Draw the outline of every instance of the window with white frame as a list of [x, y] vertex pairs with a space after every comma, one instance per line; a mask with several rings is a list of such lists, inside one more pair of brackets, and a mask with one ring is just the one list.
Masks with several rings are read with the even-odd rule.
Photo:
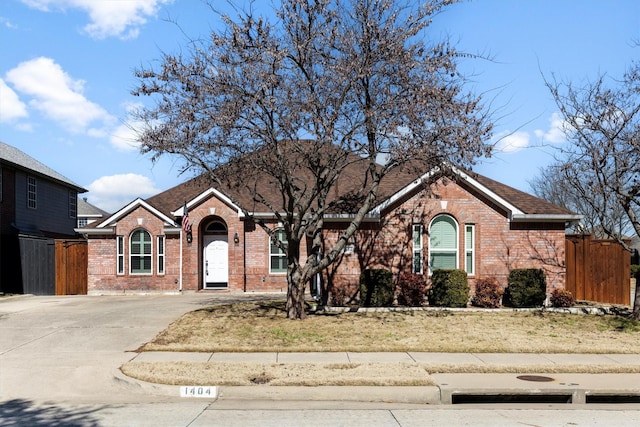
[[165, 274], [165, 236], [157, 236], [157, 274], [161, 275]]
[[[287, 260], [286, 253], [277, 245], [272, 241], [270, 241], [270, 249], [269, 253], [270, 261], [270, 273], [286, 273], [287, 269]], [[285, 248], [287, 244], [286, 235], [283, 229], [279, 229], [275, 231], [275, 235], [278, 240], [284, 244]]]
[[120, 235], [116, 237], [117, 263], [117, 274], [122, 275], [125, 273], [125, 269], [124, 262], [125, 258], [124, 249], [124, 236]]
[[472, 224], [468, 224], [464, 226], [464, 268], [468, 275], [474, 275], [475, 273], [476, 258], [475, 254], [476, 234], [476, 226]]
[[458, 268], [458, 226], [454, 218], [448, 215], [443, 214], [435, 217], [431, 223], [429, 233], [429, 267], [431, 271], [442, 269], [454, 269]]
[[475, 225], [467, 224], [465, 227], [465, 269], [468, 275], [475, 275]]
[[30, 209], [37, 209], [37, 183], [36, 178], [32, 176], [27, 176], [27, 207]]
[[145, 229], [137, 229], [131, 234], [130, 238], [129, 247], [130, 251], [129, 255], [130, 263], [130, 274], [152, 274], [152, 245], [151, 236]]
[[423, 274], [423, 237], [422, 239], [423, 231], [423, 226], [419, 224], [414, 224], [412, 228], [412, 272], [416, 274]]

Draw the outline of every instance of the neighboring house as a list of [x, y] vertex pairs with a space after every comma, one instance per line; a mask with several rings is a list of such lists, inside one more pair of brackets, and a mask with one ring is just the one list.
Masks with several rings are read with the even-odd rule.
[[[473, 285], [477, 278], [495, 276], [504, 284], [511, 268], [545, 268], [550, 289], [564, 286], [565, 230], [567, 223], [582, 218], [572, 212], [477, 174], [455, 170], [447, 178], [433, 170], [419, 177], [414, 174], [397, 173], [382, 182], [378, 205], [369, 213], [356, 237], [348, 244], [338, 263], [329, 267], [322, 279], [325, 287], [340, 293], [350, 293], [357, 285], [360, 273], [364, 268], [387, 268], [395, 273], [412, 272], [428, 275], [433, 268], [460, 268], [466, 270]], [[240, 291], [286, 291], [286, 260], [283, 253], [270, 242], [268, 235], [254, 220], [278, 229], [278, 221], [268, 209], [254, 200], [251, 193], [238, 187], [214, 187], [203, 175], [147, 199], [136, 199], [109, 217], [78, 230], [88, 238], [89, 254], [88, 293], [219, 290]], [[325, 218], [325, 239], [334, 242], [346, 226], [350, 212], [335, 212]], [[272, 180], [265, 176], [254, 181], [267, 200], [277, 205], [279, 195]], [[345, 173], [334, 187], [345, 193], [361, 185], [358, 173]], [[187, 234], [181, 225], [188, 221], [191, 232]]]
[[78, 198], [77, 213], [77, 227], [79, 228], [84, 227], [89, 224], [93, 223], [109, 216], [109, 213], [89, 203], [88, 202], [86, 197], [82, 198]]
[[0, 233], [1, 237], [0, 252], [0, 292], [24, 293], [50, 293], [53, 288], [53, 239], [76, 238], [77, 204], [78, 194], [88, 191], [16, 148], [0, 141]]

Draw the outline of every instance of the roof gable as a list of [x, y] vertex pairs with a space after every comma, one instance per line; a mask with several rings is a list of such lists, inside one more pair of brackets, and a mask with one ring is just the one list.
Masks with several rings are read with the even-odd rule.
[[[469, 187], [496, 205], [505, 210], [510, 220], [515, 221], [578, 221], [582, 216], [534, 196], [473, 172], [469, 172], [453, 167], [448, 169], [450, 177], [458, 183]], [[385, 199], [369, 213], [378, 215], [391, 205], [397, 201], [427, 184], [432, 182], [443, 174], [440, 168], [435, 168], [413, 180]], [[397, 181], [402, 183], [402, 178]]]
[[146, 209], [170, 226], [177, 226], [176, 222], [171, 218], [152, 206], [144, 200], [140, 198], [137, 198], [126, 206], [95, 226], [96, 229], [107, 227], [117, 222], [137, 208], [142, 207]]
[[0, 159], [2, 162], [10, 164], [20, 169], [33, 172], [65, 186], [70, 187], [81, 193], [87, 192], [87, 190], [30, 156], [15, 147], [9, 145], [0, 141]]

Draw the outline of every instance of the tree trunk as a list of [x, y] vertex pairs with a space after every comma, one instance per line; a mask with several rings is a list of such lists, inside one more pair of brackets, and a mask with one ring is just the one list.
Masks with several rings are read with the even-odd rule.
[[634, 301], [632, 316], [631, 317], [636, 320], [640, 320], [640, 274], [636, 274], [636, 287]]
[[289, 278], [286, 307], [288, 319], [301, 320], [306, 317], [305, 304], [305, 286], [304, 282], [300, 283], [291, 282], [291, 278]]

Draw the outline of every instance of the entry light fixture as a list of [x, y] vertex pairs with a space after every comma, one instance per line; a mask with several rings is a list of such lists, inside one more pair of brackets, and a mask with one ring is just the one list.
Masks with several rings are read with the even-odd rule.
[[191, 244], [193, 239], [192, 232], [190, 231], [188, 231], [186, 235], [186, 239], [188, 244]]
[[237, 244], [239, 243], [239, 236], [237, 232], [235, 232], [233, 239], [234, 243]]

